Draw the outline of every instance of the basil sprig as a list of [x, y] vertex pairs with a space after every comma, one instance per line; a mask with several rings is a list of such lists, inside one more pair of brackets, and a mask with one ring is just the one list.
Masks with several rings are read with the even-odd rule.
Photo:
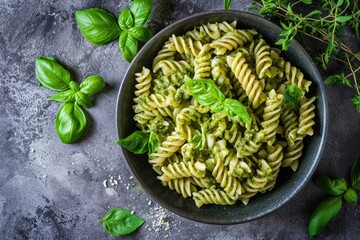
[[301, 96], [302, 96], [302, 91], [294, 84], [290, 84], [285, 90], [283, 96], [284, 94], [284, 102], [286, 107], [290, 109], [297, 110], [299, 109]]
[[115, 208], [110, 210], [105, 214], [104, 218], [99, 221], [103, 223], [103, 226], [106, 232], [113, 236], [119, 236], [126, 235], [130, 234], [140, 227], [145, 221], [145, 220], [128, 210], [121, 208]]
[[338, 177], [332, 178], [325, 176], [323, 176], [316, 178], [315, 182], [318, 186], [324, 190], [332, 196], [325, 199], [318, 203], [313, 211], [309, 221], [308, 230], [310, 236], [316, 236], [320, 230], [326, 227], [327, 224], [334, 218], [335, 218], [340, 211], [342, 206], [342, 199], [343, 199], [350, 204], [356, 205], [358, 201], [358, 195], [356, 191], [360, 191], [360, 159], [358, 159], [352, 166], [350, 173], [351, 185], [347, 184], [344, 179]]
[[209, 106], [213, 112], [218, 112], [225, 111], [229, 117], [233, 117], [239, 121], [250, 123], [252, 119], [248, 112], [247, 113], [246, 107], [241, 104], [238, 100], [227, 98], [225, 96], [221, 91], [211, 79], [192, 79], [185, 75], [185, 83], [188, 88], [195, 99], [199, 104], [205, 106]]
[[136, 131], [132, 133], [132, 134], [125, 138], [116, 141], [117, 144], [136, 154], [142, 154], [147, 153], [145, 152], [151, 153], [155, 152], [158, 144], [157, 137], [155, 133], [150, 133], [150, 135], [144, 132], [140, 131]]
[[70, 72], [63, 67], [52, 57], [40, 56], [35, 61], [35, 70], [37, 78], [41, 84], [43, 86], [49, 89], [59, 91], [49, 98], [49, 100], [60, 102], [65, 104], [60, 109], [57, 115], [55, 123], [56, 132], [63, 143], [72, 143], [79, 139], [82, 136], [86, 129], [86, 116], [80, 106], [90, 108], [94, 106], [89, 96], [88, 95], [101, 92], [105, 86], [104, 80], [99, 76], [91, 76], [86, 78], [80, 85], [74, 81], [71, 80]]
[[150, 16], [153, 4], [153, 0], [134, 0], [131, 4], [129, 9], [125, 7], [121, 12], [117, 20], [114, 15], [102, 9], [97, 8], [93, 8], [80, 11], [76, 11], [76, 20], [82, 35], [92, 43], [97, 46], [106, 44], [119, 38], [119, 47], [122, 54], [126, 61], [131, 62], [138, 51], [138, 41], [145, 42], [149, 40], [153, 36], [153, 32], [144, 26], [147, 22]]

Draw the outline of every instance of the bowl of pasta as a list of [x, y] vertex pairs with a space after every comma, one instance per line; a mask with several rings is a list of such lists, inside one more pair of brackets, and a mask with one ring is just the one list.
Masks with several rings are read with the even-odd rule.
[[124, 77], [118, 95], [116, 121], [123, 157], [131, 171], [144, 190], [162, 206], [179, 215], [200, 222], [218, 224], [232, 224], [246, 222], [263, 216], [275, 210], [287, 202], [307, 183], [319, 162], [325, 142], [328, 122], [328, 114], [326, 96], [320, 75], [309, 56], [295, 40], [287, 51], [282, 51], [274, 43], [279, 39], [280, 27], [254, 14], [237, 11], [215, 11], [193, 15], [172, 24], [155, 35], [138, 53]]

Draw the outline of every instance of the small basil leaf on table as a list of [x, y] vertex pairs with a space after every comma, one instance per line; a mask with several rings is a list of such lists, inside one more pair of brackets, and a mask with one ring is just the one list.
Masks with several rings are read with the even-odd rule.
[[347, 185], [346, 181], [342, 178], [334, 177], [336, 178], [330, 178], [326, 176], [320, 176], [315, 179], [315, 184], [325, 191], [332, 195], [337, 196], [338, 196], [344, 193], [347, 189]]
[[155, 152], [157, 148], [158, 144], [157, 138], [155, 133], [151, 132], [149, 138], [148, 149], [148, 153], [150, 154]]
[[342, 205], [342, 196], [337, 196], [339, 197], [330, 197], [325, 199], [318, 204], [315, 208], [310, 218], [310, 220], [308, 228], [309, 235], [313, 237], [314, 236], [321, 230], [338, 214], [341, 209]]
[[86, 94], [93, 95], [91, 94], [96, 94], [102, 91], [105, 87], [105, 83], [102, 77], [98, 76], [90, 76], [86, 78], [85, 78], [80, 85], [80, 91]]
[[74, 81], [71, 81], [69, 84], [70, 89], [76, 92], [76, 91], [80, 91], [80, 87], [78, 83]]
[[344, 198], [349, 204], [356, 205], [358, 201], [358, 197], [357, 193], [353, 188], [349, 187], [345, 193], [344, 196]]
[[94, 105], [88, 95], [80, 91], [78, 91], [75, 93], [75, 97], [76, 103], [87, 108], [90, 108], [94, 106]]
[[134, 19], [134, 26], [142, 26], [147, 22], [150, 17], [153, 1], [151, 0], [134, 0], [130, 6], [130, 11], [132, 12]]
[[136, 39], [142, 42], [147, 42], [153, 35], [153, 31], [145, 27], [133, 27], [129, 29], [129, 34]]
[[60, 102], [66, 103], [70, 102], [74, 102], [75, 100], [75, 92], [72, 90], [64, 90], [66, 91], [59, 92], [55, 94], [51, 97], [50, 96], [49, 100]]
[[116, 19], [114, 15], [102, 9], [96, 8], [91, 8], [84, 10], [80, 11], [76, 11], [76, 18], [77, 24], [83, 36], [92, 43], [98, 46], [103, 45], [112, 41], [118, 38], [121, 31], [119, 27]]
[[80, 138], [85, 131], [86, 127], [86, 118], [84, 113], [77, 103], [65, 103], [60, 109], [57, 115], [55, 123], [56, 125], [56, 130], [58, 135], [60, 139], [63, 143], [71, 143], [75, 141]]
[[121, 29], [124, 30], [128, 29], [134, 26], [134, 20], [132, 14], [130, 10], [126, 8], [124, 8], [120, 14], [119, 16], [118, 23]]
[[228, 116], [237, 118], [238, 119], [243, 122], [247, 123], [251, 123], [252, 119], [245, 106], [241, 104], [238, 100], [227, 98], [224, 103], [224, 109]]
[[35, 68], [36, 76], [40, 83], [45, 87], [52, 90], [59, 91], [63, 91], [69, 89], [69, 84], [71, 80], [70, 72], [67, 70], [56, 61], [55, 58], [45, 56], [41, 56], [35, 59]]
[[120, 208], [115, 208], [108, 211], [102, 220], [100, 220], [103, 224], [105, 231], [114, 236], [118, 236], [130, 234], [140, 227], [145, 221], [145, 220], [138, 216], [132, 213], [128, 210]]
[[360, 157], [359, 159], [355, 161], [351, 168], [350, 174], [351, 184], [354, 189], [358, 191], [360, 190]]
[[191, 141], [192, 144], [194, 144], [194, 149], [198, 150], [199, 149], [202, 147], [202, 135], [198, 134], [196, 135], [194, 135]]
[[141, 131], [136, 131], [124, 139], [122, 139], [117, 141], [117, 144], [136, 154], [142, 154], [147, 152], [148, 150], [149, 135]]
[[302, 91], [294, 84], [292, 84], [287, 87], [284, 92], [284, 100], [285, 106], [289, 108], [289, 109], [298, 110], [300, 104], [300, 100], [302, 95]]
[[134, 58], [136, 54], [138, 49], [137, 40], [126, 32], [127, 31], [123, 31], [120, 36], [119, 46], [122, 53], [126, 61], [131, 62], [133, 58]]

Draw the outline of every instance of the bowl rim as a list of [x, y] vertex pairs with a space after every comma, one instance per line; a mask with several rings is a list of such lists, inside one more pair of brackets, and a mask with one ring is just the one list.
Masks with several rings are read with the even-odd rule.
[[[149, 195], [151, 199], [155, 201], [162, 207], [180, 216], [190, 220], [202, 223], [223, 225], [238, 224], [256, 220], [273, 212], [288, 203], [308, 182], [319, 164], [325, 146], [328, 133], [328, 123], [329, 117], [328, 104], [326, 92], [321, 75], [318, 70], [311, 57], [301, 45], [294, 39], [291, 45], [300, 50], [312, 65], [314, 73], [320, 80], [318, 84], [321, 94], [323, 111], [323, 121], [320, 127], [321, 129], [320, 142], [309, 170], [303, 177], [301, 182], [296, 185], [288, 196], [282, 201], [270, 208], [267, 208], [259, 214], [245, 218], [239, 219], [235, 221], [230, 221], [210, 220], [205, 218], [189, 216], [168, 204], [167, 202], [160, 199], [154, 194], [151, 191], [135, 173], [135, 169], [129, 162], [121, 146], [120, 150], [127, 167], [145, 192]], [[257, 18], [270, 26], [282, 30], [279, 26], [257, 14], [249, 12], [237, 10], [213, 10], [209, 11], [193, 14], [178, 20], [166, 26], [152, 37], [138, 52], [135, 57], [129, 65], [128, 68], [123, 77], [119, 88], [116, 103], [115, 119], [116, 131], [120, 140], [120, 136], [119, 122], [120, 116], [119, 110], [120, 104], [120, 97], [125, 90], [124, 89], [125, 80], [131, 71], [134, 65], [148, 46], [153, 44], [164, 32], [179, 25], [182, 25], [191, 20], [201, 17], [207, 18], [206, 17], [218, 14], [233, 13], [239, 16], [245, 15]]]

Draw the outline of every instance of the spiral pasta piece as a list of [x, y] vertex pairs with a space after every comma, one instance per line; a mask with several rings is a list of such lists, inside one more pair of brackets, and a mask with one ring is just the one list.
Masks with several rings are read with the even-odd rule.
[[246, 59], [241, 55], [244, 55], [240, 52], [238, 53], [237, 53], [235, 57], [229, 56], [227, 56], [227, 62], [231, 69], [234, 74], [241, 84], [247, 95], [252, 105], [255, 109], [260, 106], [260, 104], [266, 100], [266, 96], [263, 92], [260, 83], [252, 73], [246, 62]]
[[254, 49], [255, 60], [256, 66], [256, 73], [259, 78], [264, 78], [265, 76], [270, 78], [273, 76], [272, 75], [269, 68], [272, 66], [272, 59], [270, 56], [270, 46], [266, 44], [264, 40], [260, 39], [256, 45]]
[[169, 60], [161, 60], [156, 66], [153, 70], [156, 74], [160, 69], [165, 76], [166, 76], [179, 73], [186, 74], [184, 73], [191, 72], [191, 74], [194, 70], [192, 66], [190, 64], [183, 60], [179, 61]]
[[187, 177], [191, 177], [202, 178], [206, 175], [205, 174], [206, 167], [204, 163], [198, 162], [194, 163], [190, 162], [179, 162], [181, 163], [176, 163], [170, 164], [161, 168], [162, 173], [164, 174], [158, 178], [162, 181], [168, 181], [174, 179], [182, 178]]
[[304, 146], [302, 139], [295, 142], [296, 143], [292, 146], [288, 146], [282, 163], [282, 167], [291, 167], [292, 170], [295, 171], [297, 170], [299, 162], [299, 160], [302, 155], [302, 150]]
[[210, 76], [211, 68], [211, 55], [209, 52], [210, 48], [211, 49], [209, 44], [205, 44], [201, 49], [200, 53], [198, 55], [195, 59], [195, 69], [194, 78], [197, 79], [203, 78], [207, 78]]
[[150, 94], [150, 90], [152, 78], [150, 71], [150, 70], [144, 67], [143, 67], [141, 72], [139, 73], [135, 73], [136, 78], [135, 79], [137, 83], [135, 86], [136, 89], [135, 94], [137, 98], [141, 97], [142, 96], [146, 96]]
[[196, 188], [191, 182], [188, 178], [182, 178], [178, 179], [173, 179], [168, 181], [164, 181], [162, 182], [164, 186], [168, 186], [171, 190], [175, 190], [177, 193], [182, 194], [182, 195], [184, 198], [191, 197], [193, 192], [196, 192], [197, 190]]
[[312, 136], [314, 132], [312, 126], [316, 124], [314, 120], [315, 114], [314, 112], [315, 106], [313, 103], [316, 99], [316, 97], [311, 97], [313, 98], [307, 99], [304, 95], [300, 100], [300, 107], [299, 111], [300, 115], [299, 120], [299, 127], [297, 131], [297, 134], [303, 137], [303, 136], [308, 135]]
[[236, 200], [233, 199], [229, 196], [223, 191], [219, 189], [204, 189], [193, 193], [193, 198], [195, 202], [197, 207], [200, 208], [202, 205], [207, 204], [226, 205], [231, 205], [235, 204]]
[[192, 55], [196, 57], [199, 53], [202, 47], [202, 43], [199, 41], [194, 41], [192, 38], [188, 37], [176, 36], [173, 34], [170, 39], [168, 44], [164, 45], [171, 51], [175, 51], [180, 53], [184, 53], [187, 55]]
[[216, 83], [224, 94], [227, 97], [231, 98], [232, 96], [232, 86], [230, 82], [230, 80], [227, 76], [227, 71], [228, 69], [225, 58], [216, 57], [211, 60], [211, 74], [212, 78]]
[[185, 36], [188, 36], [195, 40], [198, 40], [204, 42], [210, 42], [212, 38], [213, 39], [217, 39], [220, 38], [222, 34], [229, 32], [234, 31], [236, 26], [236, 21], [235, 21], [231, 23], [224, 22], [218, 23], [208, 23], [207, 25], [203, 25], [199, 27], [185, 33]]
[[288, 109], [282, 112], [280, 117], [281, 121], [284, 126], [285, 137], [289, 146], [293, 146], [295, 144], [294, 142], [297, 137], [298, 123], [298, 118], [295, 113], [294, 110], [290, 110]]
[[168, 44], [172, 44], [171, 43], [169, 40], [168, 42], [166, 42], [162, 49], [158, 52], [157, 56], [154, 58], [152, 66], [153, 69], [157, 68], [157, 65], [160, 61], [165, 60], [174, 60], [174, 55], [176, 54], [176, 50], [172, 49], [169, 49]]
[[304, 79], [304, 74], [297, 68], [293, 66], [292, 67], [290, 62], [285, 62], [284, 68], [284, 72], [287, 80], [288, 80], [288, 84], [294, 84], [300, 89], [303, 91], [308, 92], [311, 84], [311, 81], [309, 81]]

